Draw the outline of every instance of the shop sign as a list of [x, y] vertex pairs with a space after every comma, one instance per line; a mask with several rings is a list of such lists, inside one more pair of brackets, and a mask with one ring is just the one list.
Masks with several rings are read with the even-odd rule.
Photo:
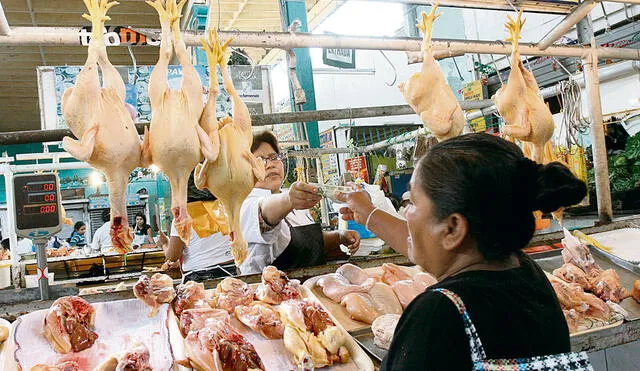
[[[465, 100], [471, 101], [475, 101], [485, 99], [486, 93], [486, 87], [481, 80], [476, 80], [465, 85], [462, 90], [462, 94]], [[476, 132], [482, 132], [486, 131], [486, 121], [484, 117], [480, 117], [471, 121], [470, 122], [471, 129]]]
[[346, 159], [345, 162], [347, 172], [351, 173], [353, 179], [357, 180], [361, 180], [365, 182], [365, 183], [369, 183], [369, 177], [367, 167], [366, 158], [363, 156], [353, 157], [355, 158]]
[[[112, 46], [129, 45], [142, 46], [146, 45], [153, 46], [160, 46], [160, 40], [150, 38], [142, 34], [127, 27], [117, 26], [106, 26], [105, 28], [106, 32], [102, 35], [107, 46]], [[89, 44], [92, 30], [92, 26], [85, 26], [80, 29], [79, 36], [80, 44], [87, 47]]]
[[[321, 161], [323, 177], [323, 183], [335, 185], [339, 185], [340, 178], [338, 166], [338, 158], [337, 154], [323, 154], [321, 157]], [[320, 133], [320, 148], [336, 148], [333, 128]]]
[[349, 69], [355, 69], [355, 49], [334, 49], [323, 49], [323, 63], [326, 65], [340, 68]]

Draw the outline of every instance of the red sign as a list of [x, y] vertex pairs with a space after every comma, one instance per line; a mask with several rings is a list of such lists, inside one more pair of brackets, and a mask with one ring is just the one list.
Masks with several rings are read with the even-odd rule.
[[351, 158], [345, 160], [346, 168], [349, 173], [351, 173], [354, 179], [362, 179], [365, 183], [369, 183], [369, 179], [368, 174], [366, 159], [363, 155], [358, 157]]

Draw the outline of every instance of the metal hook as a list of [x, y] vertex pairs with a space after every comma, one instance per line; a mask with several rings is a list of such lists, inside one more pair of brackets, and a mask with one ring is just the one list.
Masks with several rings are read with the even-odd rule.
[[240, 77], [244, 80], [248, 80], [252, 78], [253, 77], [256, 66], [256, 65], [252, 58], [246, 54], [234, 48], [232, 48], [232, 52], [233, 52], [244, 57], [249, 61], [251, 68], [250, 72], [248, 76], [246, 76], [242, 73], [241, 72]]
[[398, 74], [396, 68], [384, 52], [385, 51], [380, 50], [380, 52], [383, 56], [386, 61], [388, 62], [391, 67], [393, 71], [394, 75], [393, 81], [390, 83], [384, 83], [388, 86], [392, 86], [397, 82]]
[[494, 58], [493, 54], [490, 54], [490, 56], [492, 60], [494, 67], [496, 70], [497, 75], [502, 86], [504, 83], [501, 76], [500, 70], [499, 70]]
[[129, 54], [130, 54], [132, 60], [134, 72], [133, 77], [134, 80], [133, 83], [135, 85], [137, 81], [137, 61], [131, 47], [131, 45], [127, 46]]
[[463, 82], [465, 81], [464, 78], [461, 73], [456, 61], [455, 57], [453, 57], [453, 62], [459, 76], [461, 81]]

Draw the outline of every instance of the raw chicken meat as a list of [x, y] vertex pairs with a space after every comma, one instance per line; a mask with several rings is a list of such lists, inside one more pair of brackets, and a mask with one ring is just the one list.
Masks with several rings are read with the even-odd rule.
[[256, 289], [256, 299], [263, 301], [267, 303], [276, 305], [286, 300], [293, 299], [297, 299], [301, 297], [299, 286], [300, 286], [300, 282], [297, 280], [290, 280], [287, 278], [285, 273], [272, 266], [268, 266], [263, 269], [261, 280], [262, 281]]
[[589, 317], [599, 319], [606, 322], [610, 320], [610, 309], [608, 305], [596, 296], [589, 293], [585, 293], [579, 285], [565, 282], [554, 276], [548, 276], [549, 279], [561, 305], [562, 309], [569, 310], [573, 309], [579, 314], [584, 317]]
[[411, 280], [403, 280], [394, 283], [391, 287], [398, 298], [403, 308], [405, 310], [412, 300], [423, 292], [425, 292]]
[[565, 263], [562, 267], [557, 269], [553, 271], [553, 275], [567, 282], [574, 283], [580, 286], [585, 290], [590, 290], [591, 286], [585, 272], [581, 269], [573, 264], [569, 263]]
[[391, 287], [385, 284], [377, 282], [368, 292], [372, 299], [376, 309], [380, 314], [402, 314], [403, 310], [402, 306], [399, 300]]
[[606, 269], [595, 278], [591, 280], [592, 290], [594, 294], [604, 301], [613, 301], [614, 303], [618, 303], [629, 296], [628, 292], [621, 284], [619, 275], [614, 269]]
[[411, 280], [413, 277], [400, 266], [390, 263], [386, 263], [382, 265], [383, 273], [382, 278], [382, 282], [383, 282], [389, 285], [392, 285], [397, 282], [403, 280]]
[[640, 280], [636, 280], [634, 283], [631, 296], [632, 294], [633, 299], [640, 303]]
[[[153, 69], [149, 81], [149, 98], [153, 114], [149, 131], [146, 128], [142, 150], [142, 161], [145, 166], [154, 164], [168, 176], [171, 187], [171, 208], [174, 218], [174, 224], [182, 240], [188, 245], [191, 234], [191, 218], [186, 209], [188, 180], [190, 174], [199, 162], [204, 154], [206, 158], [213, 158], [211, 144], [205, 132], [200, 126], [198, 122], [203, 109], [203, 89], [199, 75], [190, 61], [191, 57], [181, 36], [179, 19], [186, 0], [176, 5], [176, 0], [164, 0], [147, 1], [146, 2], [155, 8], [159, 15], [162, 35], [158, 62]], [[168, 66], [174, 50], [182, 68], [182, 87], [178, 90], [171, 89], [168, 84]]]
[[336, 273], [341, 275], [345, 278], [352, 284], [356, 285], [360, 285], [371, 277], [361, 268], [352, 264], [348, 263], [344, 264], [337, 269]]
[[247, 283], [235, 278], [227, 277], [217, 285], [214, 295], [213, 302], [209, 304], [213, 307], [223, 309], [230, 313], [233, 313], [235, 307], [249, 304], [253, 301], [254, 295], [254, 291]]
[[37, 365], [31, 368], [30, 371], [82, 371], [82, 369], [78, 363], [74, 361], [65, 361], [60, 363], [55, 366]]
[[383, 349], [389, 349], [390, 345], [392, 341], [395, 330], [401, 316], [397, 314], [386, 314], [379, 317], [373, 321], [371, 328], [374, 335], [374, 344], [379, 347]]
[[176, 291], [176, 298], [174, 302], [174, 311], [177, 316], [180, 317], [183, 311], [188, 309], [203, 308], [210, 308], [210, 305], [205, 300], [206, 295], [203, 283], [197, 283], [193, 281], [190, 281], [186, 283], [178, 285]]
[[237, 306], [234, 310], [235, 316], [244, 324], [253, 330], [259, 333], [267, 339], [280, 339], [283, 337], [284, 327], [280, 318], [279, 312], [269, 305], [261, 302], [256, 301], [247, 306]]
[[438, 281], [431, 275], [427, 273], [421, 272], [414, 275], [412, 281], [413, 279], [414, 284], [418, 287], [423, 291], [434, 284]]
[[370, 324], [383, 313], [378, 312], [371, 296], [366, 293], [354, 292], [346, 295], [341, 299], [341, 304], [346, 307], [347, 312], [350, 314], [351, 319], [369, 324]]
[[[127, 220], [126, 199], [127, 185], [130, 173], [141, 163], [141, 142], [133, 121], [125, 105], [125, 85], [119, 73], [109, 61], [103, 36], [104, 22], [111, 19], [106, 14], [109, 9], [118, 3], [105, 0], [84, 0], [90, 15], [83, 14], [84, 18], [92, 22], [92, 32], [87, 59], [73, 86], [64, 92], [61, 103], [62, 111], [67, 124], [78, 141], [68, 137], [63, 138], [63, 148], [77, 159], [86, 162], [106, 175], [109, 194], [112, 248], [115, 252], [122, 253], [132, 251], [133, 234]], [[100, 86], [98, 66], [102, 72], [104, 87]]]
[[191, 331], [185, 339], [185, 348], [186, 354], [195, 370], [204, 371], [216, 371], [265, 370], [264, 366], [260, 358], [253, 345], [246, 341], [246, 339], [231, 326], [228, 321], [223, 321], [215, 319], [209, 319], [201, 330]]
[[[249, 111], [246, 105], [241, 99], [235, 88], [227, 67], [228, 57], [225, 53], [230, 40], [220, 45], [217, 30], [210, 30], [208, 40], [203, 40], [202, 44], [207, 56], [210, 75], [210, 93], [200, 120], [200, 125], [206, 132], [211, 141], [212, 156], [205, 159], [204, 163], [197, 166], [195, 173], [195, 184], [200, 189], [206, 188], [221, 201], [228, 217], [230, 230], [231, 248], [235, 263], [238, 267], [245, 261], [247, 254], [247, 243], [241, 233], [240, 224], [240, 209], [243, 202], [254, 187], [256, 181], [262, 181], [266, 175], [263, 161], [258, 161], [251, 151], [251, 145], [253, 140], [251, 119]], [[218, 122], [216, 108], [219, 89], [216, 67], [219, 63], [224, 87], [231, 98], [233, 107], [233, 118], [227, 116]]]
[[71, 352], [78, 352], [91, 347], [98, 338], [98, 334], [93, 331], [95, 316], [95, 308], [85, 300], [77, 296], [61, 297], [55, 301], [50, 308], [44, 320], [44, 336], [51, 344], [56, 352], [65, 354]]
[[190, 331], [196, 331], [204, 327], [208, 319], [212, 318], [224, 321], [229, 321], [230, 319], [229, 313], [225, 310], [221, 309], [205, 308], [197, 308], [191, 309], [184, 310], [180, 316], [180, 321], [179, 326], [182, 333], [185, 337]]
[[140, 276], [139, 280], [133, 287], [133, 292], [136, 297], [151, 308], [149, 315], [149, 317], [154, 317], [157, 313], [160, 305], [166, 303], [172, 302], [176, 295], [173, 285], [173, 281], [172, 278], [165, 274], [155, 273], [150, 278], [144, 274]]
[[372, 278], [368, 278], [360, 285], [351, 284], [346, 278], [339, 274], [328, 274], [321, 277], [316, 283], [316, 285], [322, 288], [324, 295], [338, 304], [346, 294], [358, 292], [363, 293], [370, 291], [376, 281]]
[[520, 11], [515, 21], [510, 16], [506, 26], [511, 36], [506, 40], [512, 42], [511, 71], [507, 83], [500, 88], [492, 98], [500, 114], [505, 121], [504, 133], [508, 136], [524, 142], [530, 142], [532, 147], [531, 156], [533, 160], [540, 164], [545, 163], [544, 152], [545, 145], [552, 137], [554, 130], [554, 121], [549, 108], [541, 97], [539, 88], [534, 75], [524, 67], [519, 51], [519, 42], [525, 21], [522, 18], [522, 11]]
[[563, 246], [562, 255], [564, 262], [573, 264], [583, 270], [586, 274], [588, 279], [590, 280], [598, 276], [602, 271], [602, 270], [595, 261], [590, 251], [588, 246], [584, 244], [570, 233], [567, 229], [563, 229], [565, 238], [561, 241]]
[[150, 364], [150, 354], [148, 348], [143, 344], [139, 342], [134, 342], [130, 348], [130, 349], [117, 356], [112, 357], [104, 362], [92, 371], [152, 371], [152, 368]]
[[315, 369], [338, 363], [345, 363], [349, 361], [350, 355], [346, 347], [346, 338], [343, 332], [336, 326], [327, 313], [318, 303], [306, 299], [304, 300], [287, 300], [278, 307], [285, 327], [283, 339], [287, 350], [293, 354], [294, 362], [298, 366], [311, 364]]
[[443, 73], [433, 55], [432, 44], [432, 30], [434, 21], [441, 15], [435, 15], [438, 5], [437, 1], [429, 15], [423, 12], [421, 23], [417, 25], [424, 34], [421, 50], [423, 54], [423, 63], [421, 71], [414, 74], [404, 83], [398, 85], [406, 101], [420, 117], [424, 124], [437, 139], [441, 141], [460, 135], [465, 127], [465, 119], [461, 108], [451, 88], [447, 83]]
[[579, 328], [580, 323], [583, 319], [578, 312], [574, 309], [567, 310], [563, 309], [563, 313], [568, 326], [569, 330], [570, 333], [574, 333], [578, 331], [578, 326]]

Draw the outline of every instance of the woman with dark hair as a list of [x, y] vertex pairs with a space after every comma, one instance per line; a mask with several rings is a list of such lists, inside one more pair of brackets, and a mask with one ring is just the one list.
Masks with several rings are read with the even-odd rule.
[[[373, 207], [362, 191], [339, 196], [349, 205], [341, 211], [345, 218], [368, 224], [368, 228], [418, 265], [437, 278], [438, 282], [414, 299], [406, 309], [397, 325], [392, 343], [381, 370], [459, 370], [482, 369], [497, 360], [504, 365], [532, 365], [532, 357], [551, 358], [560, 369], [576, 370], [589, 364], [585, 353], [566, 355], [570, 350], [569, 331], [556, 296], [544, 273], [536, 263], [520, 251], [532, 238], [535, 227], [533, 210], [549, 212], [578, 203], [586, 194], [586, 185], [572, 175], [570, 170], [557, 162], [542, 166], [525, 158], [518, 146], [499, 138], [485, 134], [468, 134], [445, 141], [433, 147], [417, 164], [410, 183], [410, 203], [406, 211], [406, 221], [395, 218]], [[544, 366], [518, 369], [554, 369]]]
[[300, 182], [293, 183], [287, 191], [281, 189], [284, 180], [285, 172], [277, 138], [269, 131], [254, 135], [251, 151], [257, 158], [265, 163], [265, 179], [256, 183], [255, 187], [243, 203], [241, 210], [241, 226], [243, 235], [248, 243], [248, 255], [244, 263], [239, 267], [242, 274], [260, 273], [265, 266], [272, 265], [284, 270], [324, 264], [327, 257], [337, 257], [342, 255], [339, 245], [344, 244], [352, 254], [359, 248], [360, 237], [356, 231], [322, 231], [321, 226], [315, 223], [308, 210], [318, 204], [321, 198], [316, 187]]
[[134, 236], [133, 245], [138, 246], [145, 244], [154, 244], [153, 232], [151, 226], [147, 224], [147, 220], [145, 214], [139, 211], [135, 216], [135, 221], [133, 227]]
[[83, 221], [79, 221], [74, 224], [74, 229], [68, 240], [69, 245], [72, 247], [83, 247], [87, 245], [85, 236], [86, 230], [86, 225]]

